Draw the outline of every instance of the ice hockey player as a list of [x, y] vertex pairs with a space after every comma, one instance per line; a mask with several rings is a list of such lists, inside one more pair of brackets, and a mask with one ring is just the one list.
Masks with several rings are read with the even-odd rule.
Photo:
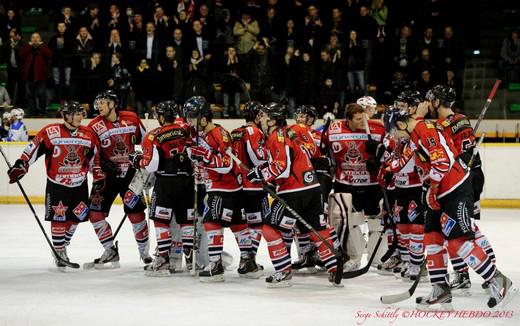
[[372, 119], [376, 112], [377, 107], [377, 103], [375, 99], [373, 97], [369, 96], [364, 96], [360, 98], [355, 102], [359, 105], [362, 106], [369, 119]]
[[[342, 230], [338, 230], [343, 249], [345, 249], [350, 258], [345, 264], [344, 271], [352, 271], [359, 268], [362, 255], [366, 245], [360, 226], [364, 224], [367, 218], [369, 230], [368, 254], [371, 256], [383, 227], [380, 217], [380, 202], [382, 195], [377, 178], [379, 170], [379, 158], [376, 158], [375, 152], [382, 143], [385, 132], [384, 127], [380, 122], [368, 120], [369, 136], [366, 127], [366, 116], [364, 110], [360, 105], [354, 103], [347, 105], [346, 120], [333, 122], [324, 136], [325, 147], [330, 147], [336, 164], [335, 179], [333, 187], [335, 194], [347, 193], [352, 195], [352, 203], [348, 203], [343, 200], [331, 201], [328, 206], [334, 205], [347, 206], [340, 209], [345, 212], [352, 211], [347, 217], [348, 221]], [[379, 247], [374, 263], [380, 263], [380, 258], [386, 249], [386, 240]], [[331, 213], [331, 221], [333, 225], [339, 217]]]
[[194, 183], [192, 163], [187, 154], [187, 149], [192, 142], [189, 126], [183, 123], [176, 123], [178, 105], [173, 101], [165, 101], [158, 104], [156, 112], [160, 126], [146, 134], [142, 143], [142, 152], [135, 152], [129, 155], [134, 169], [145, 169], [150, 173], [155, 173], [156, 177], [150, 210], [150, 217], [154, 222], [158, 248], [158, 254], [151, 265], [145, 266], [146, 275], [153, 276], [170, 276], [170, 249], [172, 245], [172, 235], [170, 229], [170, 224], [174, 215], [181, 229], [183, 249], [186, 257], [186, 265], [191, 269], [191, 262], [193, 246], [194, 192]]
[[11, 123], [9, 128], [8, 135], [6, 141], [20, 141], [25, 142], [29, 140], [28, 132], [26, 127], [23, 121], [24, 115], [24, 110], [19, 108], [15, 108], [10, 111], [11, 119]]
[[[404, 264], [400, 266], [401, 274], [405, 279], [414, 280], [418, 277], [424, 258], [424, 247], [423, 243], [424, 233], [424, 212], [426, 208], [422, 204], [421, 200], [422, 188], [422, 183], [415, 167], [415, 153], [411, 148], [409, 137], [396, 139], [396, 146], [389, 161], [386, 171], [392, 175], [395, 188], [393, 195], [395, 199], [394, 213], [397, 217], [397, 225], [399, 233], [399, 255], [393, 256], [381, 266], [381, 270], [395, 272], [399, 262]], [[385, 121], [391, 120], [395, 110], [401, 110], [414, 115], [422, 101], [422, 97], [417, 91], [405, 90], [396, 97], [395, 108], [391, 108], [384, 113], [387, 117]], [[391, 133], [390, 128], [386, 131]]]
[[[431, 293], [427, 296], [421, 296], [416, 299], [418, 309], [428, 310], [440, 307], [444, 310], [451, 310], [452, 295], [447, 276], [447, 263], [448, 251], [451, 257], [459, 256], [469, 266], [486, 281], [490, 281], [490, 297], [487, 303], [491, 309], [501, 302], [505, 305], [516, 291], [510, 279], [501, 273], [483, 249], [476, 242], [474, 238], [474, 230], [471, 225], [471, 219], [473, 212], [473, 193], [469, 174], [459, 162], [454, 158], [454, 147], [452, 142], [444, 137], [436, 128], [434, 124], [425, 120], [417, 120], [413, 118], [406, 111], [396, 111], [394, 121], [399, 137], [409, 137], [411, 148], [415, 152], [417, 169], [423, 183], [422, 201], [428, 208], [425, 218], [425, 229], [424, 242], [427, 253], [427, 265], [432, 287]], [[436, 105], [443, 101], [436, 100]]]
[[[436, 125], [439, 130], [443, 133], [444, 137], [453, 140], [455, 150], [454, 155], [467, 166], [472, 158], [476, 142], [472, 127], [468, 118], [462, 114], [454, 112], [451, 107], [456, 98], [455, 89], [442, 85], [437, 85], [427, 93], [428, 97], [430, 112], [433, 118], [438, 118]], [[480, 154], [476, 153], [470, 171], [470, 176], [473, 192], [473, 199], [474, 203], [472, 224], [475, 229], [475, 241], [481, 248], [485, 250], [491, 260], [496, 263], [495, 255], [489, 241], [476, 224], [474, 220], [480, 220], [480, 195], [483, 189], [484, 181], [484, 175], [481, 166]], [[457, 289], [468, 289], [471, 285], [467, 265], [461, 257], [449, 257], [454, 269], [454, 277], [450, 284], [452, 290]], [[488, 284], [486, 281], [482, 287], [487, 288]]]
[[[267, 137], [266, 149], [268, 150], [269, 158], [268, 164], [257, 166], [250, 169], [247, 176], [250, 181], [257, 182], [275, 182], [277, 194], [293, 209], [318, 231], [322, 237], [332, 244], [330, 233], [323, 214], [320, 185], [309, 158], [300, 144], [297, 144], [296, 135], [287, 125], [286, 118], [287, 110], [285, 105], [272, 102], [264, 107], [261, 122], [262, 129]], [[271, 207], [270, 213], [264, 222], [263, 233], [267, 243], [270, 256], [276, 272], [266, 278], [268, 287], [289, 287], [292, 274], [290, 257], [282, 238], [282, 232], [291, 233], [296, 226], [301, 232], [309, 232], [295, 217], [291, 215], [280, 202], [275, 199]], [[311, 240], [318, 249], [320, 257], [329, 273], [329, 280], [333, 285], [336, 272], [336, 258], [323, 242], [319, 241], [318, 237], [311, 233]]]
[[[69, 261], [66, 250], [79, 223], [87, 221], [87, 217], [89, 210], [89, 200], [87, 174], [91, 168], [96, 169], [98, 158], [98, 140], [94, 133], [86, 127], [80, 125], [85, 112], [78, 102], [70, 101], [62, 105], [61, 112], [64, 122], [51, 124], [42, 128], [25, 149], [21, 156], [8, 171], [9, 182], [13, 183], [20, 179], [28, 172], [29, 166], [35, 162], [40, 156], [45, 155], [47, 177], [46, 196], [46, 211], [45, 220], [50, 221], [53, 246], [61, 259]], [[65, 265], [56, 259], [56, 266], [60, 269], [64, 269]]]
[[[258, 166], [267, 162], [267, 153], [265, 149], [265, 138], [259, 126], [262, 106], [259, 102], [254, 101], [246, 102], [243, 112], [243, 116], [247, 124], [238, 128], [231, 132], [231, 136], [233, 144], [233, 152], [240, 160], [249, 166]], [[255, 259], [262, 236], [262, 227], [264, 219], [269, 210], [269, 204], [267, 198], [267, 194], [260, 184], [250, 182], [247, 178], [247, 172], [240, 169], [243, 186], [241, 193], [240, 200], [249, 228], [252, 244], [251, 256]]]
[[185, 117], [190, 125], [203, 132], [202, 137], [197, 137], [194, 146], [189, 149], [190, 158], [199, 161], [201, 166], [207, 171], [208, 178], [205, 183], [207, 194], [203, 220], [208, 242], [209, 264], [204, 271], [199, 272], [199, 281], [204, 282], [224, 282], [224, 270], [222, 262], [222, 257], [224, 238], [223, 227], [229, 227], [234, 234], [241, 253], [241, 260], [238, 270], [239, 276], [253, 278], [260, 278], [262, 271], [253, 259], [251, 238], [246, 220], [242, 215], [240, 206], [241, 174], [238, 168], [233, 162], [227, 151], [232, 149], [232, 143], [230, 133], [219, 125], [214, 124], [212, 120], [213, 115], [208, 102], [202, 97], [196, 96], [187, 100], [184, 106]]
[[92, 262], [84, 264], [84, 268], [119, 268], [119, 255], [109, 223], [106, 221], [113, 203], [118, 193], [123, 201], [125, 213], [131, 222], [140, 257], [146, 265], [151, 263], [152, 259], [148, 252], [148, 229], [144, 211], [146, 207], [142, 194], [137, 194], [130, 190], [129, 186], [136, 172], [129, 159], [129, 155], [135, 151], [135, 145], [140, 144], [145, 131], [143, 124], [134, 112], [126, 111], [117, 111], [118, 99], [114, 92], [110, 90], [97, 95], [93, 106], [100, 114], [90, 122], [88, 126], [98, 137], [100, 145], [100, 156], [102, 175], [93, 184], [91, 193], [89, 219], [104, 250], [103, 254]]
[[11, 124], [11, 116], [10, 112], [4, 112], [2, 115], [2, 119], [0, 127], [0, 139], [3, 141], [7, 141], [8, 132]]

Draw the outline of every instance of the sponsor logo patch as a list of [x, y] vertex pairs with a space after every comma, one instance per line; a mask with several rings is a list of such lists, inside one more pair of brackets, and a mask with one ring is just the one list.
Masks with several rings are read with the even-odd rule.
[[89, 209], [87, 205], [82, 201], [74, 208], [72, 212], [79, 218], [77, 219], [83, 220], [87, 216]]

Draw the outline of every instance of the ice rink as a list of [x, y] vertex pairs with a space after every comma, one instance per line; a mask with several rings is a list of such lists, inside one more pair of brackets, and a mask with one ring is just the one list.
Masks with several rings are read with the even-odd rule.
[[[486, 309], [487, 295], [480, 287], [481, 280], [472, 273], [473, 286], [470, 297], [455, 296], [453, 305], [457, 311], [449, 315], [416, 313], [413, 298], [392, 306], [381, 305], [378, 298], [383, 294], [392, 294], [404, 291], [411, 285], [391, 276], [381, 276], [373, 272], [344, 282], [345, 288], [334, 288], [328, 285], [326, 274], [306, 275], [300, 274], [293, 276], [293, 288], [267, 289], [263, 278], [256, 280], [241, 279], [236, 272], [238, 249], [231, 233], [226, 233], [225, 249], [236, 257], [234, 263], [226, 273], [226, 282], [219, 284], [202, 284], [195, 278], [184, 272], [168, 278], [150, 278], [144, 276], [129, 222], [124, 225], [119, 237], [121, 268], [116, 270], [59, 272], [54, 266], [50, 251], [27, 205], [1, 205], [0, 213], [0, 325], [155, 325], [314, 325], [438, 325], [520, 325], [520, 294], [505, 309], [495, 312]], [[520, 284], [520, 264], [517, 251], [520, 228], [520, 210], [484, 209], [480, 226], [492, 243], [498, 259], [498, 267], [518, 285]], [[99, 256], [102, 250], [89, 222], [80, 225], [68, 250], [71, 261], [81, 264]], [[257, 260], [266, 267], [266, 274], [273, 270], [263, 241]], [[109, 220], [115, 229], [123, 215], [121, 206], [115, 206]], [[415, 294], [427, 294], [430, 289], [429, 283], [422, 283]], [[39, 217], [43, 217], [43, 205], [36, 207]], [[481, 318], [475, 318], [476, 314], [485, 315]], [[48, 230], [50, 223], [43, 222]]]

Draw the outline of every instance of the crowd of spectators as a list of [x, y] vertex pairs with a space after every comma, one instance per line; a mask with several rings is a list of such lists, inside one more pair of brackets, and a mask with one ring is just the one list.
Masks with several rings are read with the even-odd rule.
[[453, 24], [450, 0], [385, 1], [339, 0], [308, 1], [298, 0], [191, 0], [127, 1], [74, 2], [62, 5], [55, 14], [55, 34], [45, 43], [40, 34], [22, 35], [18, 9], [5, 8], [0, 19], [0, 33], [3, 48], [1, 58], [8, 68], [7, 92], [16, 105], [26, 107], [28, 116], [44, 115], [49, 101], [57, 102], [71, 98], [89, 104], [91, 115], [93, 99], [98, 92], [110, 88], [119, 93], [121, 107], [131, 107], [141, 114], [151, 110], [158, 101], [172, 99], [180, 103], [190, 96], [201, 95], [222, 106], [224, 117], [239, 115], [239, 105], [250, 98], [264, 103], [273, 100], [287, 101], [291, 115], [299, 104], [313, 104], [321, 113], [330, 112], [340, 114], [347, 103], [368, 92], [380, 101], [406, 88], [414, 88], [423, 93], [436, 83], [446, 83], [460, 90], [463, 65], [462, 40]]

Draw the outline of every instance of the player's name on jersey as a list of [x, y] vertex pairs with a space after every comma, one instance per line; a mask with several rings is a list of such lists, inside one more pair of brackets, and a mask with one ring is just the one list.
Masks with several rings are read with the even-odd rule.
[[89, 140], [77, 138], [55, 138], [51, 140], [50, 139], [51, 144], [56, 145], [79, 145], [89, 147], [92, 145], [91, 141]]
[[[367, 134], [358, 134], [346, 133], [342, 133], [340, 134], [330, 134], [329, 137], [329, 141], [333, 141], [352, 140], [367, 140], [369, 139]], [[382, 140], [381, 139], [381, 135], [375, 134], [374, 134], [370, 136], [373, 140], [378, 141]]]
[[107, 131], [100, 135], [100, 140], [104, 140], [114, 135], [126, 134], [128, 133], [130, 134], [135, 132], [137, 128], [136, 126], [129, 126], [125, 127], [120, 127], [111, 129]]

